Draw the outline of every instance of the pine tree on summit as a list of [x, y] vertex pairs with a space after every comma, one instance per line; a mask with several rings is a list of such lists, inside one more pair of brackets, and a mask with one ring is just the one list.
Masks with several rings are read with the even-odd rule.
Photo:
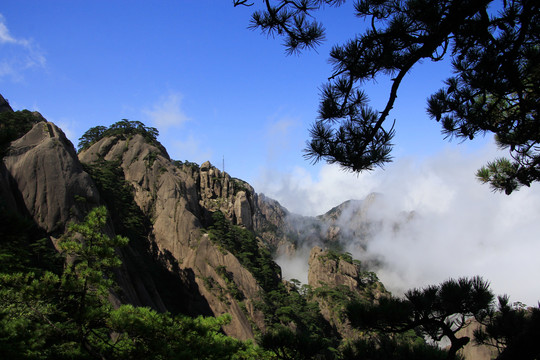
[[[540, 123], [538, 117], [540, 98], [540, 4], [534, 0], [512, 0], [506, 1], [478, 0], [463, 1], [459, 0], [358, 0], [354, 2], [355, 15], [370, 22], [365, 34], [356, 36], [343, 45], [334, 46], [329, 56], [334, 68], [328, 83], [322, 86], [318, 120], [311, 127], [305, 157], [315, 162], [324, 160], [355, 172], [370, 170], [391, 161], [392, 140], [395, 134], [394, 125], [388, 118], [396, 100], [401, 83], [409, 71], [424, 60], [439, 61], [446, 57], [451, 58], [454, 75], [445, 81], [445, 86], [428, 99], [427, 110], [430, 117], [442, 124], [444, 135], [466, 140], [488, 133], [493, 133], [499, 147], [509, 151], [510, 159], [502, 158], [489, 163], [478, 171], [477, 177], [495, 189], [509, 194], [520, 187], [540, 180]], [[285, 38], [286, 52], [292, 53], [317, 46], [324, 38], [324, 26], [315, 20], [312, 13], [324, 6], [341, 6], [344, 0], [311, 0], [293, 1], [281, 0], [264, 2], [263, 10], [253, 12], [251, 27], [260, 29], [269, 35], [279, 35]], [[389, 75], [392, 81], [385, 107], [380, 110], [369, 108], [367, 95], [360, 88], [365, 81], [377, 79], [381, 75]], [[234, 6], [255, 4], [234, 0]]]

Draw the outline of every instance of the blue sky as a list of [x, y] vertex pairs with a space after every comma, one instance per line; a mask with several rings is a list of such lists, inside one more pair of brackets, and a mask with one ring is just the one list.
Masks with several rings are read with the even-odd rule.
[[[286, 56], [280, 39], [272, 39], [247, 29], [252, 8], [232, 7], [232, 1], [199, 0], [167, 1], [16, 1], [6, 0], [1, 11], [3, 25], [14, 42], [2, 42], [0, 79], [2, 93], [16, 109], [37, 109], [48, 119], [62, 126], [75, 144], [82, 133], [92, 126], [110, 124], [123, 118], [142, 121], [148, 125], [157, 127], [161, 134], [160, 138], [174, 159], [221, 164], [224, 156], [227, 170], [234, 176], [253, 182], [262, 168], [275, 167], [285, 172], [296, 166], [308, 167], [301, 154], [308, 134], [307, 129], [316, 117], [320, 88], [332, 71], [327, 59], [330, 47], [347, 39], [353, 34], [362, 30], [363, 23], [354, 17], [349, 8], [325, 10], [319, 13], [327, 29], [327, 41], [315, 51], [309, 51], [297, 56]], [[414, 70], [403, 86], [394, 114], [398, 121], [395, 155], [421, 155], [445, 146], [438, 124], [427, 119], [424, 110], [426, 97], [440, 86], [448, 71], [446, 64], [427, 64]], [[387, 96], [387, 81], [382, 80], [368, 92], [374, 104], [383, 104]]]
[[[540, 273], [540, 266], [535, 258], [540, 251], [539, 232], [540, 192], [536, 184], [509, 197], [493, 193], [474, 179], [475, 169], [498, 155], [490, 137], [461, 144], [444, 140], [438, 124], [428, 118], [425, 112], [425, 99], [440, 87], [449, 73], [448, 63], [426, 63], [414, 68], [402, 84], [391, 118], [396, 118], [395, 161], [382, 170], [356, 176], [324, 164], [311, 165], [301, 157], [309, 126], [316, 117], [320, 87], [332, 72], [328, 59], [329, 48], [362, 31], [363, 23], [352, 15], [350, 2], [342, 9], [326, 9], [319, 14], [327, 29], [327, 41], [315, 51], [308, 51], [296, 56], [286, 56], [280, 39], [272, 39], [247, 29], [252, 8], [234, 8], [229, 0], [95, 1], [52, 0], [48, 1], [4, 0], [0, 9], [0, 93], [9, 100], [13, 108], [36, 110], [63, 129], [75, 145], [86, 130], [97, 125], [109, 125], [121, 119], [137, 120], [159, 129], [161, 141], [173, 159], [202, 163], [207, 160], [221, 168], [224, 157], [226, 172], [253, 184], [256, 190], [275, 198], [294, 212], [312, 215], [320, 214], [350, 198], [360, 199], [374, 191], [388, 194], [396, 209], [424, 213], [431, 224], [419, 223], [415, 238], [401, 242], [383, 236], [373, 249], [374, 255], [385, 256], [392, 266], [383, 280], [396, 283], [395, 289], [435, 283], [450, 277], [481, 274], [491, 281], [497, 293], [509, 292], [515, 299], [531, 304], [538, 300], [539, 286], [515, 280], [531, 275], [536, 278]], [[388, 79], [381, 79], [375, 84], [365, 84], [373, 105], [380, 109], [387, 99]], [[478, 251], [450, 252], [449, 248]]]

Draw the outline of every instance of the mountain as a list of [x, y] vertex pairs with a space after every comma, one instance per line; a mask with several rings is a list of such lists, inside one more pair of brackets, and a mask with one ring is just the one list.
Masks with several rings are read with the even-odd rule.
[[[13, 240], [19, 246], [31, 249], [44, 238], [49, 251], [59, 251], [59, 241], [69, 230], [70, 224], [83, 222], [90, 209], [103, 205], [108, 209], [109, 217], [105, 231], [107, 236], [122, 235], [129, 239], [128, 245], [116, 250], [123, 263], [115, 272], [117, 287], [110, 290], [109, 300], [116, 307], [126, 304], [154, 309], [162, 313], [211, 316], [230, 314], [230, 322], [221, 328], [224, 333], [235, 338], [276, 342], [284, 331], [299, 337], [305, 349], [321, 354], [338, 346], [341, 340], [359, 338], [364, 336], [347, 322], [345, 312], [347, 302], [354, 299], [372, 302], [390, 295], [378, 280], [371, 262], [361, 263], [342, 251], [345, 243], [355, 238], [359, 247], [365, 246], [376, 224], [365, 217], [366, 213], [380, 195], [374, 194], [361, 201], [348, 201], [318, 217], [308, 217], [292, 214], [276, 201], [256, 192], [251, 185], [220, 170], [207, 161], [201, 165], [173, 160], [157, 139], [157, 130], [140, 123], [123, 120], [107, 128], [97, 126], [84, 134], [78, 153], [61, 129], [35, 112], [13, 111], [6, 100], [0, 96], [0, 209], [1, 233], [4, 245], [19, 236], [25, 241]], [[283, 280], [280, 267], [272, 259], [280, 255], [294, 256], [301, 248], [310, 248], [308, 285]], [[34, 266], [53, 267], [41, 247], [38, 252], [29, 249]]]
[[[115, 295], [115, 302], [146, 306], [159, 310], [196, 315], [212, 315], [231, 314], [233, 320], [223, 328], [227, 334], [240, 339], [254, 338], [254, 331], [260, 332], [265, 330], [265, 315], [256, 306], [264, 292], [262, 281], [253, 275], [254, 268], [247, 269], [245, 262], [266, 257], [275, 283], [281, 283], [280, 268], [271, 261], [269, 249], [275, 250], [292, 242], [286, 233], [293, 231], [285, 225], [288, 212], [275, 201], [257, 193], [249, 184], [220, 171], [208, 162], [201, 165], [172, 161], [161, 145], [140, 133], [119, 132], [111, 136], [104, 136], [77, 154], [72, 144], [61, 130], [37, 113], [13, 112], [11, 108], [3, 107], [14, 116], [23, 118], [26, 128], [17, 134], [9, 134], [13, 138], [6, 150], [0, 170], [0, 190], [4, 209], [29, 218], [54, 247], [71, 222], [80, 222], [92, 207], [106, 205], [112, 217], [108, 231], [111, 235], [117, 233], [130, 237], [129, 245], [121, 251], [123, 264], [116, 277], [121, 289]], [[242, 262], [238, 259], [243, 255], [233, 253], [211, 239], [212, 217], [216, 212], [222, 213], [227, 226], [247, 230], [253, 243], [261, 252]]]

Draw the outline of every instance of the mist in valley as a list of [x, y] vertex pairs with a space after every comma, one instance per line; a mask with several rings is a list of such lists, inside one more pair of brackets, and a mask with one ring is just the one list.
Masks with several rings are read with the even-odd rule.
[[[357, 176], [344, 172], [333, 166], [323, 166], [316, 179], [301, 169], [290, 175], [267, 172], [256, 185], [256, 189], [275, 199], [292, 212], [312, 216], [323, 214], [347, 199], [355, 199], [342, 208], [334, 223], [340, 230], [340, 244], [343, 249], [373, 268], [389, 290], [398, 295], [411, 288], [440, 283], [449, 278], [480, 275], [490, 282], [494, 294], [509, 294], [512, 301], [519, 301], [534, 306], [540, 298], [540, 285], [534, 279], [540, 272], [540, 263], [537, 259], [540, 249], [540, 188], [534, 183], [531, 188], [523, 188], [509, 196], [496, 192], [476, 180], [475, 175], [477, 169], [497, 155], [493, 145], [473, 154], [459, 149], [451, 149], [421, 160], [399, 159], [385, 169]], [[286, 252], [276, 257], [286, 279], [295, 278], [305, 283], [307, 279], [309, 251], [313, 245], [322, 245], [313, 235], [308, 243], [299, 243], [295, 255]], [[317, 229], [323, 237], [330, 230], [324, 226]]]

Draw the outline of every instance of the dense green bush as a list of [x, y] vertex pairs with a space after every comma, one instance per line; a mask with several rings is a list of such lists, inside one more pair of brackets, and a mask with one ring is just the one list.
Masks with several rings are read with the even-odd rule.
[[265, 247], [260, 247], [254, 234], [248, 230], [242, 227], [234, 225], [227, 219], [221, 211], [215, 211], [212, 216], [213, 224], [209, 227], [208, 232], [210, 239], [235, 255], [243, 266], [247, 268], [253, 275], [261, 287], [266, 291], [270, 291], [276, 288], [280, 282], [280, 268], [272, 259], [270, 252]]
[[100, 126], [93, 127], [84, 133], [79, 140], [78, 147], [79, 151], [85, 150], [98, 141], [106, 137], [113, 136], [118, 136], [126, 138], [138, 134], [142, 135], [146, 140], [148, 142], [155, 145], [160, 145], [157, 141], [157, 136], [160, 134], [156, 128], [145, 126], [141, 121], [130, 121], [126, 119], [123, 119], [115, 123], [108, 127]]
[[21, 110], [23, 111], [9, 112], [0, 112], [0, 156], [3, 156], [9, 145], [9, 143], [17, 139], [30, 130], [37, 121], [36, 116], [31, 112], [27, 110]]

